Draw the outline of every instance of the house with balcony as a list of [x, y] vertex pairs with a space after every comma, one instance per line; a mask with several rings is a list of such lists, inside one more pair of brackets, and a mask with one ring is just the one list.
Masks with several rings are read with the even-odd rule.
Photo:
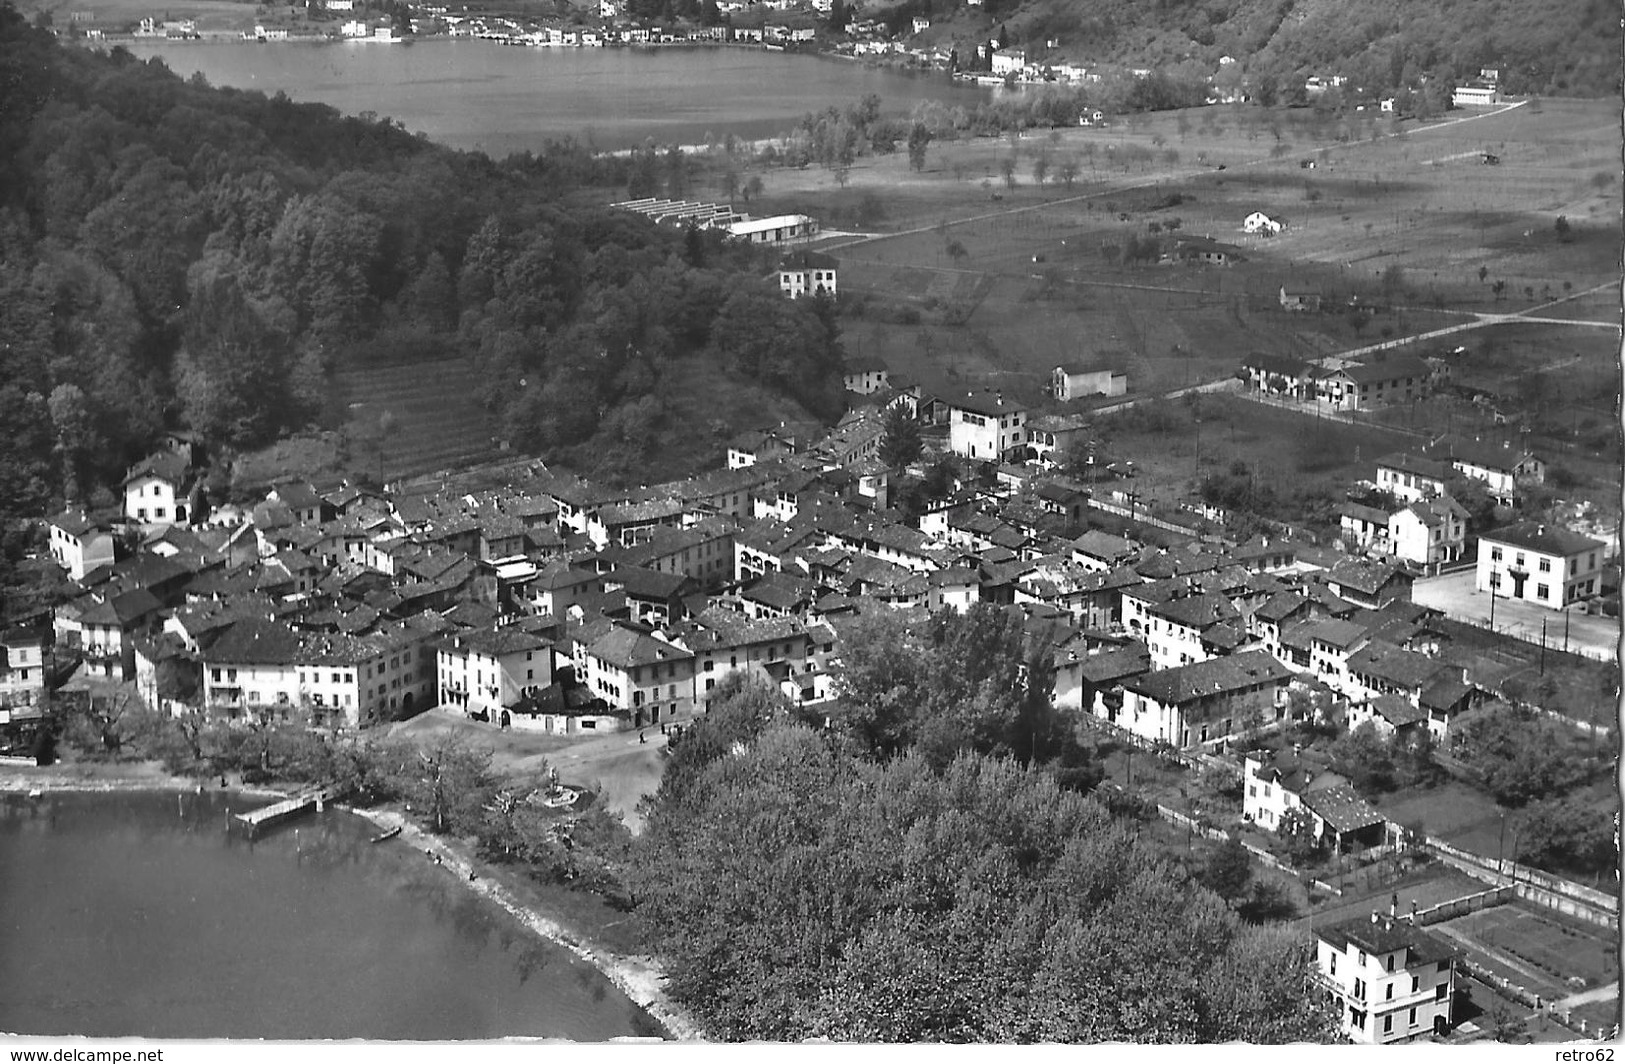
[[[707, 710], [714, 691], [732, 674], [759, 672], [776, 685], [814, 669], [807, 627], [793, 617], [753, 618], [741, 612], [714, 606], [706, 609], [690, 622], [671, 629], [672, 642], [694, 654], [694, 704], [697, 711]], [[778, 666], [782, 675], [773, 674]]]
[[1373, 913], [1370, 918], [1359, 918], [1315, 929], [1317, 982], [1337, 1003], [1341, 1031], [1354, 1043], [1375, 1045], [1406, 1041], [1428, 1035], [1447, 1033], [1454, 1024], [1455, 950], [1443, 940], [1392, 914]]
[[1499, 504], [1510, 507], [1517, 503], [1520, 488], [1528, 485], [1545, 483], [1546, 463], [1526, 447], [1506, 441], [1499, 445], [1489, 442], [1446, 434], [1424, 449], [1428, 457], [1448, 464], [1462, 475], [1483, 483]]
[[1465, 509], [1445, 492], [1413, 502], [1388, 517], [1386, 540], [1389, 551], [1394, 557], [1424, 569], [1433, 569], [1458, 560], [1463, 552], [1468, 514]]
[[611, 706], [632, 712], [635, 727], [660, 723], [692, 709], [694, 703], [695, 655], [689, 650], [644, 627], [608, 620], [586, 625], [572, 637], [572, 657], [576, 670], [576, 679]]
[[0, 633], [0, 651], [5, 655], [0, 667], [0, 725], [43, 714], [46, 694], [46, 673], [49, 639], [43, 630], [29, 627], [12, 627]]
[[439, 706], [460, 709], [466, 716], [502, 726], [505, 712], [523, 699], [553, 684], [553, 652], [550, 642], [513, 626], [491, 626], [455, 632], [438, 640], [435, 650]]
[[1558, 611], [1600, 592], [1605, 543], [1555, 525], [1527, 521], [1480, 536], [1475, 584], [1476, 590]]

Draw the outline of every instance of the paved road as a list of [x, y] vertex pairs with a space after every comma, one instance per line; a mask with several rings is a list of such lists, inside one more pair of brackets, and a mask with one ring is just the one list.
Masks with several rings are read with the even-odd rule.
[[[1417, 580], [1412, 587], [1412, 601], [1441, 611], [1451, 618], [1482, 625], [1489, 621], [1491, 613], [1491, 595], [1475, 590], [1476, 571], [1468, 570]], [[1539, 645], [1544, 622], [1546, 646], [1561, 650], [1565, 645], [1565, 613], [1525, 603], [1513, 602], [1498, 596], [1494, 600], [1494, 630]], [[1571, 652], [1599, 660], [1613, 660], [1619, 652], [1621, 630], [1619, 620], [1585, 614], [1572, 609], [1567, 612], [1567, 647]]]

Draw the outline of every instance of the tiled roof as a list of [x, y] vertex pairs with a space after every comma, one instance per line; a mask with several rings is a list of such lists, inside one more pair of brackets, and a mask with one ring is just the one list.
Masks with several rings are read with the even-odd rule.
[[1256, 685], [1277, 683], [1288, 679], [1294, 674], [1272, 656], [1262, 651], [1250, 651], [1239, 654], [1149, 673], [1135, 679], [1125, 686], [1163, 705], [1177, 705], [1224, 692], [1239, 690]]
[[1349, 832], [1385, 822], [1384, 816], [1357, 794], [1349, 784], [1341, 784], [1328, 788], [1306, 791], [1303, 796], [1303, 804], [1338, 832]]
[[1599, 541], [1558, 526], [1527, 521], [1480, 535], [1480, 543], [1497, 543], [1551, 555], [1565, 557], [1601, 549], [1606, 545]]

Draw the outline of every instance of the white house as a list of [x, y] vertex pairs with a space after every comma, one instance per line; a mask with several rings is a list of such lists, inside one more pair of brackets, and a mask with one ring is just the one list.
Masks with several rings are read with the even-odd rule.
[[1605, 543], [1558, 527], [1535, 522], [1524, 522], [1480, 536], [1475, 584], [1478, 592], [1492, 591], [1499, 596], [1553, 609], [1560, 609], [1601, 591], [1601, 564]]
[[90, 521], [83, 511], [67, 511], [54, 517], [48, 522], [50, 551], [52, 558], [75, 580], [80, 580], [88, 573], [102, 566], [111, 565], [115, 559], [114, 539], [110, 530], [96, 522]]
[[43, 632], [29, 628], [11, 628], [0, 634], [0, 648], [4, 654], [4, 661], [0, 665], [0, 724], [9, 723], [15, 718], [36, 715], [43, 707], [45, 692], [45, 659], [47, 640]]
[[613, 623], [608, 629], [585, 641], [576, 638], [572, 647], [577, 679], [610, 705], [632, 712], [637, 727], [661, 722], [693, 707], [695, 654], [651, 632]]
[[1187, 747], [1224, 737], [1246, 728], [1254, 719], [1277, 720], [1292, 672], [1264, 651], [1251, 651], [1183, 666], [1146, 673], [1123, 683], [1123, 702], [1117, 723], [1144, 738]]
[[1439, 566], [1459, 559], [1464, 547], [1467, 516], [1466, 510], [1446, 493], [1416, 501], [1389, 516], [1387, 524], [1387, 542], [1393, 556], [1423, 567]]
[[1449, 473], [1448, 467], [1439, 462], [1404, 453], [1394, 453], [1376, 459], [1376, 482], [1379, 489], [1390, 493], [1403, 502], [1409, 503], [1445, 493], [1446, 483]]
[[150, 456], [130, 469], [124, 480], [125, 516], [145, 528], [155, 528], [188, 523], [187, 492], [190, 470], [189, 456], [182, 451], [168, 450]]
[[1116, 396], [1126, 394], [1127, 388], [1126, 374], [1106, 369], [1091, 369], [1084, 363], [1071, 363], [1054, 367], [1051, 376], [1051, 391], [1055, 398], [1066, 401], [1090, 395]]
[[978, 460], [998, 460], [1012, 447], [1025, 443], [1028, 409], [1024, 404], [1005, 396], [1002, 391], [981, 389], [942, 397], [949, 410], [949, 448], [956, 454]]
[[1362, 1044], [1387, 1044], [1433, 1034], [1445, 1034], [1452, 1026], [1455, 985], [1454, 949], [1391, 911], [1316, 929], [1316, 967], [1319, 984], [1337, 1001], [1341, 1031], [1352, 1041]]
[[831, 256], [817, 252], [803, 250], [788, 254], [781, 259], [776, 276], [781, 291], [793, 299], [805, 295], [825, 295], [831, 298], [837, 297], [837, 260]]
[[440, 641], [436, 654], [439, 705], [462, 709], [465, 715], [501, 725], [506, 711], [525, 697], [553, 684], [552, 646], [539, 637], [512, 627], [495, 626], [458, 632]]
[[1512, 445], [1510, 441], [1497, 445], [1493, 443], [1446, 435], [1425, 449], [1429, 457], [1448, 464], [1464, 476], [1484, 483], [1491, 494], [1503, 505], [1513, 505], [1521, 485], [1545, 483], [1545, 462], [1526, 447]]
[[1255, 211], [1245, 217], [1242, 226], [1243, 232], [1250, 234], [1259, 234], [1271, 236], [1278, 235], [1285, 227], [1284, 223], [1270, 218], [1266, 213]]
[[992, 75], [1003, 76], [1019, 75], [1025, 68], [1027, 64], [1027, 57], [1025, 51], [1020, 49], [995, 51], [992, 55], [990, 61]]

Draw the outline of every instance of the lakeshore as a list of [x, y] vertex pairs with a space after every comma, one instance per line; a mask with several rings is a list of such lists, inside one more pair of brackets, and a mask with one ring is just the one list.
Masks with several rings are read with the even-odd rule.
[[[659, 1025], [670, 1039], [692, 1041], [706, 1038], [698, 1023], [664, 994], [662, 969], [656, 958], [616, 952], [547, 912], [519, 875], [477, 859], [462, 840], [439, 838], [421, 829], [399, 810], [388, 808], [363, 809], [341, 803], [336, 807], [384, 831], [400, 829], [396, 840], [427, 860], [432, 856], [459, 890], [512, 917], [539, 940], [563, 949], [598, 972]], [[268, 801], [287, 796], [283, 790], [234, 784], [223, 793], [195, 779], [170, 775], [152, 762], [107, 763], [71, 762], [42, 767], [0, 763], [0, 795], [65, 794], [224, 793]], [[292, 833], [298, 826], [291, 824], [276, 834]]]
[[548, 142], [574, 138], [594, 152], [626, 150], [646, 143], [697, 145], [729, 136], [752, 142], [782, 136], [808, 113], [849, 106], [865, 95], [878, 95], [889, 110], [905, 113], [926, 100], [973, 108], [993, 91], [951, 82], [945, 75], [929, 77], [806, 53], [782, 53], [751, 46], [673, 45], [592, 48], [502, 47], [478, 38], [425, 39], [402, 49], [289, 42], [267, 45], [241, 41], [211, 43], [141, 39], [117, 42], [139, 59], [159, 58], [180, 77], [202, 76], [212, 84], [331, 105], [343, 113], [385, 116], [452, 148], [482, 151], [496, 159], [517, 152], [544, 150]]

